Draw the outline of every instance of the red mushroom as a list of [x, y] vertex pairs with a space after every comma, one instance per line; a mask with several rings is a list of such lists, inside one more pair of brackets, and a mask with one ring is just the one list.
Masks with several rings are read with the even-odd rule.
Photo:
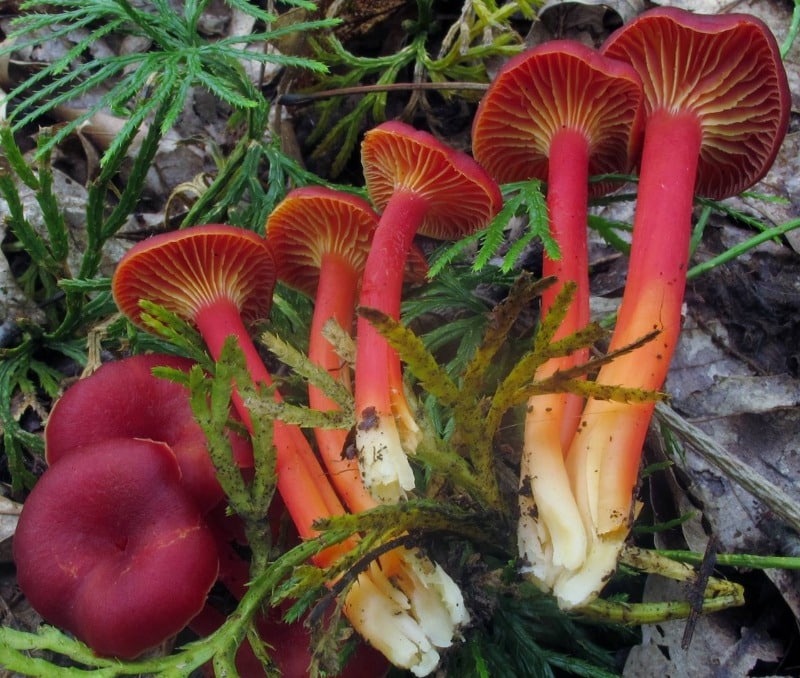
[[[359, 303], [363, 307], [375, 308], [394, 318], [399, 318], [404, 267], [414, 235], [418, 232], [438, 239], [457, 239], [485, 226], [502, 207], [502, 197], [496, 183], [469, 156], [445, 146], [431, 135], [396, 121], [390, 121], [370, 130], [362, 143], [362, 161], [367, 187], [371, 200], [382, 214], [366, 264]], [[414, 477], [405, 455], [414, 451], [418, 442], [419, 430], [404, 395], [399, 358], [384, 339], [363, 317], [357, 323], [357, 350], [355, 375], [356, 445], [365, 484], [379, 501], [395, 502], [414, 486]]]
[[[360, 282], [373, 234], [378, 223], [378, 217], [366, 201], [354, 196], [322, 187], [306, 187], [290, 191], [267, 219], [267, 239], [275, 255], [278, 278], [286, 284], [315, 298], [309, 343], [309, 359], [350, 388], [350, 370], [324, 335], [323, 327], [331, 318], [346, 331], [351, 332]], [[375, 503], [364, 487], [357, 461], [343, 454], [347, 433], [339, 429], [319, 429], [315, 433], [318, 449], [336, 489], [350, 510], [356, 512], [375, 507]], [[316, 387], [309, 385], [309, 403], [312, 408], [324, 411], [339, 408], [336, 404]]]
[[[638, 75], [630, 65], [607, 58], [579, 43], [558, 39], [533, 48], [510, 60], [501, 70], [480, 103], [473, 125], [473, 151], [477, 160], [501, 183], [534, 179], [546, 181], [550, 231], [561, 252], [557, 261], [544, 254], [543, 276], [556, 276], [557, 282], [542, 294], [541, 315], [546, 316], [566, 281], [576, 283], [576, 298], [553, 338], [558, 340], [586, 326], [589, 321], [589, 285], [586, 229], [589, 197], [601, 195], [615, 187], [611, 182], [589, 184], [589, 175], [631, 171], [640, 145], [643, 119], [641, 113], [642, 88]], [[586, 539], [563, 460], [577, 426], [583, 399], [575, 395], [555, 393], [529, 399], [521, 471], [519, 540], [521, 553], [530, 563], [536, 578], [547, 582], [553, 573], [550, 565], [576, 567], [585, 557]], [[589, 349], [549, 361], [536, 372], [539, 380], [586, 361]]]
[[[204, 226], [155, 237], [133, 247], [120, 261], [111, 284], [119, 308], [135, 322], [141, 322], [140, 299], [148, 299], [197, 324], [215, 359], [227, 337], [233, 334], [241, 345], [253, 381], [269, 385], [271, 379], [246, 330], [238, 309], [243, 308], [247, 317], [266, 310], [263, 303], [250, 298], [268, 296], [274, 281], [274, 260], [267, 242], [253, 233], [228, 226]], [[391, 661], [405, 667], [435, 666], [439, 657], [437, 648], [450, 644], [457, 628], [469, 619], [459, 589], [440, 567], [419, 557], [393, 560], [392, 581], [375, 565], [375, 571], [361, 573], [359, 581], [347, 590], [346, 601], [361, 601], [344, 607], [354, 627], [373, 645], [381, 642], [381, 649]], [[345, 512], [300, 428], [274, 421], [274, 441], [277, 452], [277, 487], [301, 538], [312, 538], [318, 534], [313, 525], [316, 520]], [[319, 553], [314, 561], [324, 568], [354, 545], [350, 541]], [[245, 424], [251, 422], [243, 402], [237, 401]], [[374, 615], [387, 610], [380, 623], [376, 624]], [[365, 613], [362, 606], [368, 604], [375, 614]]]
[[[140, 355], [102, 365], [95, 373], [73, 384], [56, 403], [48, 418], [45, 434], [46, 459], [51, 466], [76, 448], [111, 438], [143, 438], [167, 443], [175, 454], [181, 470], [182, 482], [190, 491], [204, 512], [218, 503], [224, 496], [208, 452], [206, 439], [202, 429], [193, 417], [187, 389], [182, 385], [153, 376], [152, 368], [160, 366], [187, 371], [194, 365], [191, 360], [167, 355]], [[231, 434], [230, 438], [237, 463], [241, 467], [252, 467], [252, 447], [244, 438]]]
[[[718, 199], [736, 194], [761, 179], [771, 166], [787, 129], [791, 99], [776, 40], [763, 23], [751, 16], [735, 14], [703, 16], [672, 8], [649, 10], [611, 36], [601, 50], [606, 56], [631, 63], [643, 81], [647, 117], [628, 277], [609, 350], [618, 349], [657, 329], [660, 333], [655, 340], [601, 368], [597, 382], [652, 390], [661, 389], [678, 339], [688, 259], [694, 192]], [[570, 448], [567, 463], [575, 495], [592, 541], [586, 562], [556, 591], [565, 605], [578, 604], [597, 592], [611, 570], [631, 524], [632, 500], [644, 440], [654, 403], [633, 404], [588, 400], [583, 413], [581, 427]]]
[[201, 611], [217, 575], [218, 563], [215, 542], [194, 501], [180, 483], [180, 472], [175, 456], [165, 443], [124, 438], [107, 440], [78, 449], [45, 471], [26, 501], [14, 537], [13, 550], [19, 584], [34, 609], [49, 622], [70, 631], [99, 654], [127, 658], [134, 657], [175, 635]]
[[[226, 339], [234, 335], [244, 355], [253, 383], [271, 385], [271, 378], [248, 332], [246, 323], [265, 317], [269, 310], [275, 279], [274, 257], [266, 241], [255, 233], [226, 225], [205, 225], [153, 237], [132, 247], [119, 263], [112, 281], [112, 291], [119, 308], [135, 323], [141, 323], [140, 299], [147, 299], [196, 324], [213, 357], [218, 359]], [[275, 420], [274, 425], [274, 442], [277, 452], [277, 488], [303, 537], [315, 536], [317, 532], [311, 527], [315, 520], [344, 512], [300, 428]], [[249, 411], [241, 399], [235, 396], [234, 404], [245, 425], [252, 430]]]

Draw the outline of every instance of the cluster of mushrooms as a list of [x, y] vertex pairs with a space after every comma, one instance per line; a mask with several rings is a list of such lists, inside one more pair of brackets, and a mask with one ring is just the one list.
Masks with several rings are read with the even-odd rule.
[[[355, 402], [355, 454], [347, 454], [347, 430], [314, 429], [315, 451], [299, 427], [276, 420], [273, 429], [278, 493], [301, 539], [316, 537], [315, 520], [401, 501], [416, 487], [410, 460], [422, 434], [404, 394], [401, 362], [382, 335], [355, 311], [358, 304], [398, 319], [404, 275], [415, 234], [455, 240], [486, 226], [503, 206], [498, 183], [535, 179], [546, 180], [551, 233], [561, 252], [557, 259], [544, 256], [543, 274], [558, 279], [541, 300], [544, 316], [566, 282], [578, 289], [569, 312], [553, 340], [570, 335], [590, 322], [586, 233], [588, 199], [614, 189], [614, 181], [590, 182], [589, 176], [640, 171], [629, 272], [609, 350], [625, 347], [656, 331], [654, 339], [602, 366], [596, 382], [654, 391], [661, 388], [679, 335], [694, 194], [719, 199], [739, 193], [762, 178], [773, 162], [788, 125], [790, 96], [777, 45], [765, 25], [748, 15], [697, 16], [678, 9], [654, 9], [614, 33], [598, 51], [570, 41], [553, 41], [524, 52], [504, 65], [480, 104], [473, 124], [472, 158], [401, 122], [387, 122], [367, 132], [361, 149], [369, 203], [352, 195], [317, 186], [292, 190], [268, 219], [265, 237], [227, 225], [205, 225], [156, 236], [133, 247], [120, 262], [111, 284], [118, 307], [134, 324], [142, 325], [141, 300], [158, 304], [195, 325], [215, 360], [233, 335], [255, 384], [274, 385], [249, 332], [253, 322], [267, 317], [276, 278], [315, 298], [308, 357], [351, 391]], [[46, 430], [47, 470], [26, 502], [14, 543], [20, 586], [45, 619], [75, 634], [100, 654], [133, 658], [190, 625], [202, 631], [216, 624], [206, 596], [218, 579], [240, 597], [247, 583], [247, 564], [237, 554], [224, 498], [184, 386], [152, 376], [154, 365], [190, 370], [192, 361], [149, 354], [110, 363], [69, 389], [53, 409]], [[518, 542], [522, 572], [569, 610], [597, 596], [614, 567], [633, 518], [639, 461], [654, 403], [620, 403], [555, 393], [531, 397], [527, 408], [520, 478]], [[437, 668], [440, 650], [451, 645], [470, 620], [461, 592], [446, 572], [418, 549], [397, 548], [377, 558], [342, 595], [344, 614], [361, 636], [390, 662], [423, 677]], [[325, 336], [331, 320], [356, 336], [353, 372]], [[533, 377], [542, 378], [586, 362], [585, 350], [546, 362]], [[232, 456], [244, 475], [255, 464], [248, 440], [231, 433]], [[317, 387], [308, 387], [309, 407], [326, 411], [340, 407]], [[246, 402], [234, 392], [233, 413], [251, 433], [254, 425]], [[323, 567], [353, 546], [353, 541], [317, 554], [314, 563]], [[379, 675], [381, 662], [355, 657], [356, 675]], [[283, 634], [290, 625], [264, 619], [264, 634]]]

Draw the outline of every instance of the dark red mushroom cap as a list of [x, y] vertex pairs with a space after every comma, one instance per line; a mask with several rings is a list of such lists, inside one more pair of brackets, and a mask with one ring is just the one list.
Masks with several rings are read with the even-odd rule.
[[363, 270], [373, 233], [378, 223], [378, 216], [367, 202], [356, 196], [324, 187], [305, 187], [291, 190], [267, 219], [267, 238], [275, 258], [278, 278], [288, 285], [297, 289], [312, 297], [315, 295], [323, 258], [327, 253], [337, 256], [358, 272]]
[[275, 281], [275, 265], [272, 253], [265, 240], [255, 233], [228, 225], [213, 224], [193, 227], [155, 236], [139, 243], [129, 250], [119, 263], [112, 281], [112, 293], [121, 311], [135, 323], [141, 324], [140, 299], [146, 299], [161, 306], [191, 322], [199, 310], [224, 298], [230, 299], [238, 307], [245, 323], [264, 319], [269, 313]]
[[[218, 503], [224, 495], [207, 450], [207, 441], [202, 429], [195, 420], [190, 406], [188, 389], [178, 383], [155, 377], [151, 371], [160, 365], [188, 372], [194, 363], [189, 359], [153, 354], [136, 356], [102, 365], [96, 372], [72, 385], [53, 407], [45, 429], [45, 452], [48, 463], [53, 465], [76, 449], [111, 438], [141, 438], [167, 443], [173, 451], [181, 468], [182, 481], [204, 511]], [[244, 437], [230, 435], [231, 443], [237, 465], [250, 468], [253, 464], [251, 444]]]
[[367, 189], [371, 199], [379, 211], [384, 209], [392, 196], [401, 189], [422, 196], [427, 200], [428, 211], [417, 233], [446, 241], [459, 239], [483, 227], [498, 213], [502, 206], [502, 195], [494, 180], [471, 157], [444, 144], [430, 134], [398, 121], [389, 121], [369, 130], [363, 140], [361, 154]]
[[202, 608], [218, 573], [218, 561], [214, 537], [203, 521], [196, 504], [180, 484], [180, 472], [174, 455], [165, 443], [128, 439], [115, 439], [82, 448], [48, 469], [40, 478], [24, 505], [12, 544], [19, 585], [35, 610], [47, 621], [69, 631], [101, 655], [133, 658], [178, 633]]
[[717, 199], [737, 194], [762, 178], [772, 164], [787, 130], [790, 108], [790, 93], [776, 40], [764, 23], [748, 14], [698, 15], [675, 8], [658, 8], [646, 12], [610, 36], [602, 48], [604, 55], [630, 63], [643, 80], [646, 114], [662, 108], [671, 112], [684, 111], [697, 115], [702, 128], [702, 141], [696, 183], [697, 194]]
[[[612, 60], [577, 42], [558, 40], [542, 44], [509, 60], [501, 70], [482, 99], [473, 122], [472, 139], [474, 157], [501, 183], [532, 179], [547, 180], [551, 144], [555, 135], [566, 127], [584, 134], [589, 147], [589, 175], [626, 172], [633, 168], [641, 143], [643, 127], [641, 83], [635, 70], [627, 64]], [[591, 195], [599, 195], [613, 189], [613, 183], [593, 183], [590, 188]]]

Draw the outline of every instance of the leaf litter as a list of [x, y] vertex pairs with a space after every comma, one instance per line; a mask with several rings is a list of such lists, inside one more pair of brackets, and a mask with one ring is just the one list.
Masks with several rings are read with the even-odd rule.
[[[689, 283], [683, 333], [667, 384], [672, 409], [715, 441], [728, 454], [755, 471], [800, 507], [800, 256], [800, 231], [794, 231], [778, 242], [770, 241]], [[776, 629], [800, 619], [800, 576], [795, 572], [765, 570], [748, 578], [748, 607], [700, 618], [688, 649], [682, 647], [684, 621], [643, 627], [642, 644], [631, 651], [625, 669], [625, 676], [762, 675], [792, 675], [798, 666], [783, 666], [788, 642], [799, 637]], [[687, 443], [667, 457], [675, 465], [665, 473], [670, 480], [650, 487], [680, 513], [695, 510], [695, 516], [682, 525], [680, 539], [692, 549], [702, 551], [713, 533], [722, 552], [798, 555], [800, 539], [759, 500]], [[164, 210], [171, 189], [214, 170], [215, 145], [224, 149], [230, 141], [224, 123], [226, 108], [198, 94], [176, 126], [176, 135], [164, 141], [149, 185], [153, 209], [124, 231], [141, 234], [171, 221]], [[746, 196], [728, 202], [775, 225], [800, 216], [800, 136], [796, 119], [772, 171], [755, 191], [783, 199], [773, 202]], [[760, 15], [782, 40], [790, 19], [786, 4], [775, 2], [678, 1], [668, 3], [704, 12], [743, 11]], [[593, 277], [594, 309], [613, 310], [613, 293], [621, 290], [624, 260], [598, 243], [593, 252], [593, 264], [603, 276]], [[733, 220], [715, 217], [694, 259], [705, 260], [752, 234]], [[6, 258], [0, 256], [0, 319], [26, 314], [35, 320], [37, 311], [18, 288]], [[680, 599], [686, 595], [686, 586], [648, 576], [644, 600]], [[800, 47], [796, 43], [786, 62], [796, 110], [800, 91]], [[88, 152], [74, 143], [65, 161], [82, 167], [86, 179], [97, 169]], [[59, 195], [78, 204], [84, 199], [84, 188], [59, 172]], [[20, 601], [7, 591], [7, 580], [2, 587], [4, 606], [14, 604], [14, 617], [21, 618]], [[211, 30], [224, 31], [230, 16], [209, 16]], [[649, 452], [670, 447], [654, 436]], [[110, 266], [125, 247], [108, 251]], [[31, 54], [31, 60], [51, 60], [51, 55]], [[120, 45], [98, 45], [97, 49], [118, 50]], [[14, 517], [14, 505], [0, 515]], [[668, 542], [670, 534], [655, 538]], [[5, 539], [0, 532], [0, 554]]]

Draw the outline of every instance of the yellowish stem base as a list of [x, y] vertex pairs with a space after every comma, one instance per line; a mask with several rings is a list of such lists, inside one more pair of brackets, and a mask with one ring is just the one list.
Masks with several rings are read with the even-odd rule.
[[358, 423], [356, 431], [356, 444], [359, 465], [365, 486], [376, 501], [385, 504], [394, 504], [404, 499], [415, 486], [415, 479], [402, 444], [399, 432], [393, 416], [367, 413]]
[[440, 660], [439, 650], [450, 646], [459, 634], [459, 629], [470, 621], [460, 589], [442, 568], [417, 551], [401, 547], [372, 563], [347, 592], [344, 605], [344, 613], [354, 628], [395, 666], [409, 670], [416, 676], [427, 676], [435, 670]]

